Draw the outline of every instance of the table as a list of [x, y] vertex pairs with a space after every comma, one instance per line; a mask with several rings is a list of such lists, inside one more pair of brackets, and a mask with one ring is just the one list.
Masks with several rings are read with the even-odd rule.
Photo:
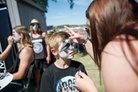
[[13, 75], [9, 73], [4, 74], [6, 75], [0, 76], [0, 90], [7, 86], [12, 80], [13, 79]]

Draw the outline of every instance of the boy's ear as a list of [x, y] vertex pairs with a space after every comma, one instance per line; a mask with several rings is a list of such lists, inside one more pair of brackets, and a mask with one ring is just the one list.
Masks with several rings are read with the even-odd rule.
[[55, 56], [57, 56], [57, 51], [53, 49], [51, 49], [52, 54]]

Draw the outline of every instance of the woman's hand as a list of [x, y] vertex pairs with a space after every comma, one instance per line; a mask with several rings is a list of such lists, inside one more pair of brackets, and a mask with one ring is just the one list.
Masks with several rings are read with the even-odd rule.
[[11, 36], [9, 36], [7, 40], [8, 41], [8, 45], [11, 45], [12, 47], [13, 43], [13, 37]]
[[93, 82], [85, 73], [81, 72], [77, 72], [75, 75], [75, 86], [79, 89], [84, 92], [98, 92]]
[[49, 64], [51, 60], [51, 59], [48, 55], [46, 58], [47, 64]]
[[66, 26], [63, 27], [65, 28], [69, 31], [68, 32], [70, 35], [69, 40], [70, 38], [73, 42], [81, 44], [85, 42], [86, 38], [86, 37], [77, 33], [76, 33], [68, 27]]

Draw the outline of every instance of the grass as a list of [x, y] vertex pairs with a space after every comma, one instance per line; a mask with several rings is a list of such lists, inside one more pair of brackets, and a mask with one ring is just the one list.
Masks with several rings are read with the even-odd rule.
[[76, 54], [75, 55], [73, 59], [79, 61], [84, 64], [84, 65], [89, 77], [93, 80], [98, 90], [98, 92], [105, 92], [103, 84], [101, 77], [100, 79], [99, 71], [96, 64], [95, 64], [91, 58], [88, 54], [78, 53]]

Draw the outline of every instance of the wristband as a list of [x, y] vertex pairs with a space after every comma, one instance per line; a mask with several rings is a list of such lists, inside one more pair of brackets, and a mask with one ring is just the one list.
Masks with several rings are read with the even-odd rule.
[[87, 36], [86, 40], [84, 41], [83, 45], [85, 45], [88, 41], [89, 39], [90, 41], [91, 37]]

